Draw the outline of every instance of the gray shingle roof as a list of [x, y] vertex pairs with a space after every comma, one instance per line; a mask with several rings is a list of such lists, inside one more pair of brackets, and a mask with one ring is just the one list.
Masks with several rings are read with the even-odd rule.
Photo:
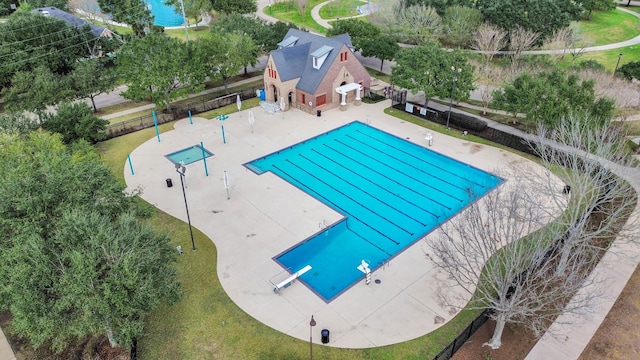
[[[297, 84], [296, 88], [310, 93], [314, 93], [338, 55], [342, 46], [347, 45], [351, 50], [353, 47], [348, 34], [344, 34], [329, 38], [294, 29], [290, 29], [281, 43], [286, 43], [288, 38], [295, 37], [299, 39], [294, 46], [282, 48], [271, 52], [272, 57], [282, 81], [286, 81], [299, 77], [300, 79]], [[317, 51], [326, 52], [329, 48], [331, 49], [320, 69], [313, 69], [312, 55], [321, 56], [316, 53]]]
[[38, 8], [33, 10], [34, 13], [38, 13], [42, 15], [49, 16], [60, 19], [64, 21], [70, 26], [80, 28], [86, 25], [90, 27], [92, 34], [96, 37], [102, 36], [104, 31], [107, 30], [106, 28], [98, 26], [55, 7], [44, 7], [42, 8]]

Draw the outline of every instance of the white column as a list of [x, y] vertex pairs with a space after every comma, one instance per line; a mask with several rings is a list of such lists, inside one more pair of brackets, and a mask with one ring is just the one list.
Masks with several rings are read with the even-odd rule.
[[356, 101], [360, 101], [361, 99], [361, 88], [363, 87], [358, 87], [356, 90], [356, 97], [355, 99]]
[[341, 104], [339, 105], [346, 106], [346, 93], [341, 93]]

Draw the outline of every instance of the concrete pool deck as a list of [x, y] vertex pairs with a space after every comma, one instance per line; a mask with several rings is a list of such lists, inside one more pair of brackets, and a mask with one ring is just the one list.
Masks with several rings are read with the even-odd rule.
[[[284, 270], [271, 258], [342, 218], [338, 213], [271, 173], [258, 176], [242, 164], [355, 120], [359, 120], [407, 140], [425, 146], [426, 129], [387, 115], [382, 111], [391, 105], [389, 100], [376, 104], [349, 105], [348, 111], [331, 110], [318, 117], [293, 109], [284, 113], [268, 114], [254, 107], [255, 122], [252, 133], [248, 120], [248, 111], [232, 113], [226, 121], [193, 118], [192, 126], [186, 118], [175, 123], [175, 130], [160, 135], [161, 143], [154, 136], [131, 153], [135, 175], [131, 174], [128, 163], [123, 166], [128, 189], [143, 188], [142, 199], [186, 222], [186, 214], [179, 177], [173, 165], [164, 155], [203, 142], [206, 149], [214, 153], [214, 157], [207, 159], [207, 177], [202, 160], [187, 166], [186, 189], [191, 222], [215, 243], [218, 255], [217, 274], [223, 287], [231, 299], [246, 312], [259, 321], [279, 331], [303, 340], [308, 340], [310, 315], [315, 317], [314, 342], [320, 342], [320, 331], [325, 328], [331, 330], [331, 346], [347, 348], [363, 348], [393, 344], [416, 338], [435, 330], [457, 314], [456, 310], [440, 303], [435, 278], [441, 276], [425, 255], [427, 247], [424, 241], [419, 241], [395, 257], [385, 266], [373, 272], [373, 279], [382, 281], [368, 285], [362, 280], [329, 303], [324, 302], [301, 282], [296, 282], [276, 295], [269, 280], [283, 280]], [[534, 166], [532, 162], [506, 151], [435, 133], [431, 149], [487, 171], [519, 164]], [[230, 200], [223, 183], [223, 171], [228, 171]], [[185, 238], [181, 245], [186, 252], [192, 245]], [[172, 178], [174, 186], [169, 188], [164, 181]], [[223, 144], [222, 125], [227, 143]]]

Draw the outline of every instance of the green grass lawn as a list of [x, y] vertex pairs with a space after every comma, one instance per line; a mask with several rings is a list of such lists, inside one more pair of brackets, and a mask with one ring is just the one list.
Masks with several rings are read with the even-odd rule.
[[273, 4], [271, 6], [264, 9], [264, 13], [286, 22], [291, 22], [299, 26], [315, 32], [323, 34], [326, 33], [326, 29], [313, 20], [310, 13], [312, 8], [322, 2], [324, 0], [309, 0], [308, 5], [302, 14], [300, 12], [297, 6], [294, 2], [286, 1]]
[[580, 21], [579, 26], [580, 31], [589, 46], [594, 46], [624, 41], [636, 37], [640, 32], [640, 19], [628, 13], [618, 10], [614, 10], [607, 12], [593, 12], [592, 17], [590, 21]]
[[[209, 26], [199, 26], [198, 28], [190, 27], [188, 31], [189, 40], [195, 40], [201, 38], [207, 38], [212, 36]], [[179, 29], [165, 29], [164, 33], [169, 36], [181, 39], [182, 41], [186, 41], [187, 33], [184, 28]]]
[[[295, 359], [306, 358], [309, 354], [309, 343], [280, 333], [252, 318], [230, 300], [218, 281], [216, 265], [216, 249], [212, 241], [195, 228], [194, 235], [197, 252], [185, 251], [184, 255], [178, 257], [177, 267], [184, 292], [182, 299], [176, 304], [170, 307], [163, 305], [150, 314], [146, 321], [144, 335], [139, 342], [141, 359]], [[375, 348], [354, 350], [314, 345], [314, 353], [318, 359], [431, 359], [460, 333], [479, 312], [475, 311], [464, 311], [433, 333], [400, 344]], [[125, 162], [128, 154], [141, 144], [155, 136], [155, 130], [150, 128], [103, 142], [96, 145], [107, 165], [120, 181], [124, 181]], [[180, 245], [185, 249], [191, 249], [188, 225], [157, 209], [150, 221], [156, 230], [168, 233], [173, 240], [173, 246]], [[159, 125], [160, 133], [173, 129], [173, 123]]]
[[320, 9], [319, 14], [322, 19], [331, 19], [342, 18], [359, 15], [359, 14], [356, 10], [356, 6], [360, 6], [366, 3], [359, 0], [335, 0], [337, 1], [332, 1], [324, 6]]
[[[575, 61], [578, 62], [585, 60], [595, 60], [604, 65], [607, 70], [611, 72], [614, 70], [618, 61], [619, 54], [621, 54], [619, 66], [621, 66], [627, 63], [635, 61], [640, 61], [640, 45], [634, 45], [629, 47], [593, 52], [582, 53]], [[558, 66], [567, 67], [571, 64], [571, 56], [567, 55], [564, 60], [560, 61]]]
[[368, 67], [364, 67], [371, 76], [372, 77], [388, 83], [391, 83], [391, 76], [387, 74], [381, 72], [375, 69], [370, 68]]

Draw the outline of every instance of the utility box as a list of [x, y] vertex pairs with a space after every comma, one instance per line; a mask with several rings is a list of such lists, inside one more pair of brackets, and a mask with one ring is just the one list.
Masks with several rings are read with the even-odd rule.
[[167, 188], [168, 186], [169, 188], [173, 186], [172, 180], [171, 178], [167, 178], [166, 181]]

